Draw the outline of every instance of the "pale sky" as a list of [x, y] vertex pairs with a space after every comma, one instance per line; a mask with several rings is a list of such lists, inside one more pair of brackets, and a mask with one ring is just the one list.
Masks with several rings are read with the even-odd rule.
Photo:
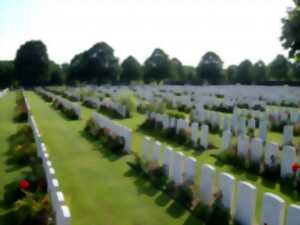
[[176, 57], [181, 60], [184, 65], [197, 65], [202, 55], [208, 51], [215, 51], [222, 59], [226, 65], [239, 63], [247, 58], [254, 62], [261, 59], [268, 63], [278, 54], [286, 54], [281, 45], [279, 39], [281, 32], [281, 18], [286, 16], [287, 7], [293, 5], [291, 0], [75, 0], [0, 0], [0, 60], [14, 59], [16, 52], [20, 45], [29, 40], [36, 39], [42, 40], [47, 46], [49, 57], [58, 63], [69, 62], [74, 55], [87, 49], [97, 42], [104, 41], [114, 48], [116, 56], [122, 60], [131, 54], [143, 63], [156, 47], [162, 48], [170, 57]]

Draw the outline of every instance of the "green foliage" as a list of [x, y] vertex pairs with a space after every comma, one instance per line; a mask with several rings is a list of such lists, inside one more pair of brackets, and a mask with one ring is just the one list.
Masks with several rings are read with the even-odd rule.
[[289, 62], [283, 55], [279, 55], [270, 63], [269, 68], [269, 72], [270, 76], [278, 80], [287, 80], [288, 78], [289, 66]]
[[51, 79], [48, 73], [49, 61], [46, 47], [43, 42], [39, 41], [28, 41], [19, 48], [16, 54], [15, 63], [14, 61], [15, 69], [15, 73], [16, 77], [22, 85], [26, 86], [30, 86], [39, 85], [47, 83]]
[[268, 80], [267, 75], [267, 68], [264, 62], [260, 60], [254, 64], [253, 67], [253, 78], [255, 82], [256, 83], [260, 83], [260, 82]]
[[125, 139], [121, 136], [117, 135], [113, 133], [108, 129], [100, 127], [99, 127], [93, 119], [89, 119], [86, 124], [84, 131], [90, 135], [94, 138], [98, 140], [111, 151], [114, 153], [119, 155], [123, 155], [124, 153]]
[[149, 58], [145, 61], [144, 68], [144, 80], [148, 82], [154, 81], [158, 81], [163, 80], [168, 78], [170, 74], [170, 61], [168, 56], [163, 50], [159, 49], [155, 49]]
[[37, 151], [33, 136], [31, 127], [27, 125], [23, 125], [17, 132], [17, 133], [10, 137], [9, 141], [10, 143], [9, 156], [10, 154], [10, 161], [14, 163], [21, 164], [27, 164], [31, 162], [32, 160], [37, 158]]
[[16, 122], [26, 122], [28, 118], [28, 111], [26, 107], [25, 101], [23, 95], [21, 91], [18, 91], [16, 95], [16, 105], [14, 114], [13, 119]]
[[181, 119], [179, 118], [184, 119], [186, 118], [186, 114], [182, 112], [174, 111], [169, 112], [167, 113], [169, 117], [174, 117], [172, 118]]
[[192, 206], [193, 201], [195, 197], [195, 194], [193, 189], [193, 185], [187, 184], [182, 184], [177, 187], [175, 198], [182, 204], [189, 208], [190, 207]]
[[114, 55], [114, 51], [112, 47], [105, 43], [101, 42], [94, 45], [89, 49], [75, 56], [71, 61], [69, 72], [70, 80], [74, 81], [76, 80], [80, 81], [93, 82], [97, 82], [98, 84], [103, 83], [115, 82], [117, 80], [119, 72], [119, 68], [118, 59]]
[[283, 26], [282, 27], [282, 33], [281, 37], [282, 45], [284, 48], [289, 50], [289, 55], [291, 58], [295, 58], [298, 62], [299, 57], [300, 41], [300, 33], [299, 35], [300, 29], [300, 13], [299, 8], [300, 6], [299, 1], [294, 1], [295, 5], [293, 9], [288, 11], [288, 13], [287, 17], [282, 19]]
[[15, 223], [13, 224], [20, 225], [34, 224], [45, 225], [49, 225], [51, 224], [49, 220], [49, 215], [51, 215], [51, 207], [48, 195], [32, 193], [28, 192], [23, 192], [25, 193], [25, 197], [15, 202], [13, 212], [15, 216]]
[[135, 96], [130, 92], [120, 94], [117, 98], [117, 101], [121, 104], [125, 106], [126, 106], [127, 112], [128, 112], [128, 116], [131, 117], [133, 112], [134, 112], [137, 106], [137, 101]]
[[197, 74], [198, 78], [207, 81], [212, 84], [217, 84], [223, 81], [223, 62], [219, 56], [216, 53], [212, 52], [207, 52], [202, 58], [197, 68]]
[[253, 81], [253, 68], [252, 64], [249, 60], [245, 60], [237, 67], [236, 76], [236, 81], [242, 84], [251, 84]]
[[129, 57], [125, 59], [121, 65], [122, 71], [120, 77], [120, 79], [122, 82], [129, 83], [132, 81], [138, 81], [142, 79], [143, 77], [143, 73], [142, 68], [140, 64], [133, 56], [129, 56]]
[[14, 76], [14, 62], [12, 61], [0, 61], [0, 88], [4, 88], [9, 86], [13, 84]]

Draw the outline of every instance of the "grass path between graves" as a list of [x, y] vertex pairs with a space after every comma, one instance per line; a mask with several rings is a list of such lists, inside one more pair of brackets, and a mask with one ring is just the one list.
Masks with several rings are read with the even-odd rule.
[[163, 193], [153, 188], [147, 181], [136, 176], [130, 169], [126, 162], [127, 162], [130, 156], [119, 158], [111, 154], [109, 151], [85, 138], [82, 133], [86, 121], [91, 115], [92, 110], [83, 108], [81, 121], [73, 121], [65, 119], [62, 114], [55, 110], [47, 103], [34, 93], [30, 92], [26, 92], [33, 114], [35, 118], [43, 140], [45, 143], [60, 183], [60, 187], [64, 194], [66, 202], [70, 208], [72, 216], [72, 225], [169, 225], [183, 224], [187, 225], [200, 224], [189, 212], [174, 202]]
[[[271, 182], [261, 177], [251, 173], [235, 168], [234, 166], [226, 165], [217, 160], [216, 157], [220, 150], [219, 149], [207, 150], [201, 153], [196, 152], [183, 146], [177, 144], [175, 140], [171, 141], [163, 137], [159, 134], [152, 132], [146, 132], [139, 129], [139, 125], [142, 124], [146, 116], [135, 112], [132, 118], [126, 119], [114, 119], [114, 121], [130, 128], [133, 130], [133, 150], [137, 152], [141, 151], [143, 147], [143, 139], [146, 134], [154, 140], [159, 140], [162, 144], [163, 148], [168, 145], [174, 148], [174, 150], [183, 152], [186, 155], [195, 157], [197, 160], [197, 173], [198, 181], [200, 181], [201, 174], [201, 165], [208, 163], [216, 167], [217, 172], [226, 172], [234, 175], [237, 181], [246, 181], [251, 183], [257, 187], [257, 207], [256, 213], [257, 221], [260, 221], [261, 209], [263, 197], [263, 193], [269, 192], [273, 193], [283, 198], [287, 203], [291, 203], [300, 204], [300, 196], [292, 192], [284, 186], [279, 183]], [[210, 139], [218, 146], [221, 146], [221, 138], [217, 135], [210, 135]], [[280, 140], [277, 140], [278, 136], [273, 134], [268, 135], [270, 139], [279, 143], [280, 143], [282, 138], [280, 134]], [[85, 114], [90, 111], [94, 111], [84, 106], [81, 106], [82, 112]], [[217, 180], [218, 176], [216, 176], [216, 184]]]
[[7, 152], [9, 147], [8, 138], [17, 131], [17, 129], [21, 124], [13, 123], [13, 116], [15, 105], [15, 92], [8, 92], [6, 95], [0, 98], [0, 225], [12, 225], [7, 219], [6, 214], [12, 209], [6, 207], [3, 201], [5, 190], [8, 186], [16, 182], [17, 182], [23, 178], [23, 173], [28, 171], [31, 169], [28, 167], [21, 167], [23, 168], [13, 166], [7, 162], [8, 157]]

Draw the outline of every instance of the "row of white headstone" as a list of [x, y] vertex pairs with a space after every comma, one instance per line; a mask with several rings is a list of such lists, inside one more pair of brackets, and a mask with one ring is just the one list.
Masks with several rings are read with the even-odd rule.
[[[280, 161], [279, 146], [277, 143], [271, 142], [267, 142], [265, 146], [265, 152], [264, 149], [264, 143], [262, 139], [258, 138], [253, 138], [251, 141], [249, 136], [243, 135], [238, 136], [237, 150], [237, 154], [241, 157], [248, 158], [253, 162], [259, 163], [263, 158], [268, 166], [275, 165], [272, 163], [281, 164], [281, 177], [283, 178], [289, 176], [293, 174], [292, 168], [291, 167], [293, 163], [297, 162], [297, 153], [296, 149], [292, 146], [288, 145], [284, 145]], [[232, 136], [230, 131], [224, 131], [222, 141], [222, 150], [228, 150], [231, 144], [231, 136]], [[275, 158], [275, 162], [273, 161]]]
[[[209, 121], [213, 126], [217, 126], [221, 130], [226, 131], [224, 130], [229, 130], [234, 131], [235, 134], [247, 134], [248, 129], [254, 129], [258, 126], [259, 130], [259, 137], [265, 141], [266, 141], [267, 137], [268, 128], [269, 122], [266, 118], [264, 119], [260, 119], [257, 126], [255, 118], [247, 119], [243, 116], [239, 116], [237, 112], [234, 112], [231, 118], [227, 115], [224, 115], [223, 126], [221, 124], [222, 119], [221, 118], [221, 114], [216, 112], [207, 111], [202, 108], [199, 109], [195, 109], [193, 113], [197, 117], [199, 122]], [[283, 143], [286, 144], [291, 142], [293, 138], [293, 125], [285, 125], [283, 132]]]
[[190, 126], [188, 121], [181, 118], [177, 119], [164, 114], [156, 113], [152, 112], [147, 114], [150, 119], [156, 120], [154, 121], [162, 123], [163, 127], [164, 130], [169, 128], [173, 128], [176, 129], [176, 133], [178, 133], [181, 129], [185, 129], [186, 130], [191, 129], [191, 139], [195, 145], [196, 144], [197, 144], [199, 139], [200, 141], [200, 145], [205, 148], [207, 148], [209, 143], [208, 136], [209, 138], [209, 129], [208, 125], [205, 124], [201, 125], [200, 137], [199, 138], [199, 133], [198, 131], [199, 127], [198, 123], [194, 122]]
[[101, 102], [100, 106], [103, 105], [110, 108], [111, 109], [117, 113], [122, 117], [125, 118], [127, 115], [127, 108], [126, 106], [112, 100], [106, 100]]
[[[227, 173], [219, 173], [219, 184], [218, 188], [222, 193], [222, 202], [224, 207], [230, 210], [234, 217], [240, 224], [247, 225], [251, 225], [255, 224], [256, 203], [256, 197], [257, 191], [255, 186], [247, 182], [238, 182], [238, 188], [236, 193], [236, 181], [235, 177]], [[145, 137], [142, 152], [142, 156], [145, 161], [154, 161], [163, 165], [169, 178], [174, 181], [176, 185], [182, 184], [186, 181], [191, 181], [196, 184], [196, 168], [197, 162], [194, 157], [187, 157], [181, 152], [176, 152], [170, 147], [168, 147], [163, 151], [161, 143], [157, 141], [153, 143], [152, 152], [151, 149], [151, 140], [149, 137]], [[285, 201], [281, 198], [271, 193], [265, 193], [263, 197], [261, 224], [276, 225], [283, 225], [285, 218]], [[213, 199], [214, 189], [214, 182], [216, 174], [216, 169], [212, 166], [208, 164], [203, 164], [201, 171], [201, 178], [199, 190], [199, 196], [202, 203], [206, 204], [210, 204]], [[300, 206], [296, 205], [289, 205], [287, 216], [287, 225], [299, 225], [300, 213]], [[236, 203], [234, 207], [234, 197], [237, 192]], [[161, 160], [161, 155], [163, 155], [163, 160]]]
[[4, 96], [8, 91], [10, 89], [7, 88], [1, 91], [0, 92], [0, 98]]
[[116, 123], [104, 116], [95, 112], [93, 112], [92, 117], [92, 118], [96, 123], [99, 127], [109, 129], [112, 133], [117, 135], [123, 137], [125, 141], [124, 151], [125, 151], [128, 153], [130, 153], [132, 149], [132, 130], [125, 127]]
[[37, 88], [36, 91], [41, 94], [51, 98], [53, 102], [54, 101], [58, 101], [65, 109], [69, 109], [75, 112], [78, 118], [80, 118], [81, 113], [80, 106], [60, 96], [56, 95], [52, 93], [42, 89], [43, 88]]
[[[166, 85], [162, 86], [141, 85], [137, 85], [134, 87], [137, 91], [140, 96], [147, 97], [147, 98], [155, 96], [156, 93], [160, 93], [164, 97], [169, 97], [170, 94], [177, 93], [182, 94], [179, 96], [193, 97], [194, 102], [203, 102], [207, 104], [215, 104], [224, 102], [229, 105], [238, 104], [238, 103], [247, 104], [251, 106], [255, 105], [259, 105], [274, 104], [279, 105], [283, 103], [293, 103], [299, 105], [300, 103], [299, 96], [300, 98], [300, 93], [299, 88], [287, 87], [283, 86], [279, 87], [261, 86], [230, 85], [206, 86], [193, 86], [189, 85], [181, 86], [171, 86]], [[224, 95], [224, 99], [219, 99], [216, 95]], [[206, 101], [207, 98], [210, 101]], [[178, 97], [174, 95], [173, 97]]]
[[[69, 208], [65, 204], [64, 197], [63, 193], [59, 189], [59, 183], [55, 175], [55, 171], [49, 158], [49, 154], [48, 153], [45, 145], [42, 141], [41, 136], [39, 131], [35, 120], [33, 116], [31, 115], [30, 108], [27, 109], [30, 115], [28, 118], [28, 122], [32, 129], [35, 141], [37, 148], [37, 153], [38, 157], [42, 159], [42, 160], [47, 182], [48, 192], [50, 196], [52, 205], [52, 209], [55, 215], [55, 225], [71, 225], [71, 216]], [[24, 96], [27, 107], [29, 106], [29, 104], [26, 97]]]

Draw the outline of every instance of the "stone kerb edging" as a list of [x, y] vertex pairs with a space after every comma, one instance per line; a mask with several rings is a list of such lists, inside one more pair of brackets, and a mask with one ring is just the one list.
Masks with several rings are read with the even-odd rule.
[[[214, 166], [207, 164], [203, 164], [201, 170], [201, 177], [200, 184], [196, 180], [196, 166], [197, 160], [193, 157], [187, 157], [181, 152], [174, 151], [170, 146], [163, 150], [159, 141], [154, 142], [152, 151], [149, 147], [151, 141], [150, 137], [145, 136], [142, 152], [142, 157], [146, 162], [153, 161], [163, 165], [166, 168], [167, 176], [178, 185], [182, 184], [187, 180], [189, 180], [196, 184], [199, 184], [199, 197], [202, 203], [209, 204], [212, 202], [215, 189], [214, 181], [217, 174]], [[224, 207], [229, 209], [234, 219], [238, 221], [240, 224], [249, 225], [255, 224], [255, 216], [257, 204], [256, 200], [257, 196], [257, 188], [253, 185], [247, 182], [237, 181], [234, 176], [227, 173], [221, 172], [218, 176], [218, 183], [217, 190], [221, 191], [222, 195], [222, 202]], [[286, 214], [286, 203], [283, 199], [276, 195], [271, 193], [264, 193], [262, 203], [260, 224], [277, 225], [282, 225], [285, 220], [287, 225], [299, 225], [300, 215], [300, 206], [291, 204], [289, 206]], [[163, 159], [159, 158], [163, 155]]]
[[42, 159], [43, 163], [43, 167], [46, 175], [46, 177], [48, 188], [48, 192], [50, 196], [52, 204], [52, 208], [55, 215], [56, 225], [70, 225], [71, 223], [71, 216], [69, 208], [65, 205], [63, 194], [63, 193], [59, 191], [59, 183], [55, 176], [55, 171], [49, 158], [45, 144], [42, 142], [40, 133], [37, 127], [34, 117], [30, 114], [28, 121], [33, 131], [35, 141], [37, 148], [37, 153], [38, 157]]
[[9, 90], [8, 88], [5, 89], [0, 92], [0, 98], [4, 96]]
[[110, 129], [112, 133], [114, 133], [124, 138], [125, 142], [124, 150], [128, 153], [130, 153], [132, 148], [131, 146], [132, 144], [132, 130], [120, 125], [115, 123], [111, 120], [106, 117], [99, 114], [93, 111], [92, 118], [97, 124], [97, 125], [101, 127]]

